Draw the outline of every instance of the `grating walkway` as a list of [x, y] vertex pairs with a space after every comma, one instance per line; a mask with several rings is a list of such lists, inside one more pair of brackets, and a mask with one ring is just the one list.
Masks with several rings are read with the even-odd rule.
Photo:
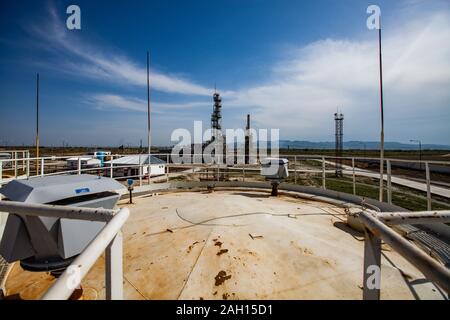
[[2, 286], [4, 278], [6, 275], [6, 273], [8, 269], [8, 264], [0, 254], [0, 292], [2, 289], [1, 284]]
[[436, 236], [424, 230], [412, 225], [402, 225], [399, 229], [403, 232], [407, 238], [413, 241], [428, 252], [428, 254], [438, 259], [448, 268], [450, 268], [450, 244], [447, 242], [440, 239]]

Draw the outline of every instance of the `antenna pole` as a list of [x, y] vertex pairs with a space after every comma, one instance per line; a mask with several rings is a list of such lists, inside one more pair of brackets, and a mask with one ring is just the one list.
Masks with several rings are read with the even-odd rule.
[[39, 73], [37, 73], [36, 88], [36, 175], [39, 175], [39, 160], [38, 162], [39, 154]]
[[148, 120], [148, 184], [150, 184], [151, 168], [151, 133], [150, 128], [151, 130], [150, 111], [150, 92], [149, 71], [149, 53], [147, 50], [147, 92]]
[[380, 86], [380, 103], [381, 121], [380, 144], [380, 174], [379, 197], [379, 201], [382, 202], [383, 200], [383, 187], [384, 181], [383, 182], [384, 159], [384, 119], [383, 96], [383, 87], [382, 64], [382, 58], [381, 35], [381, 18], [380, 16], [379, 35], [378, 39], [379, 47], [379, 64]]

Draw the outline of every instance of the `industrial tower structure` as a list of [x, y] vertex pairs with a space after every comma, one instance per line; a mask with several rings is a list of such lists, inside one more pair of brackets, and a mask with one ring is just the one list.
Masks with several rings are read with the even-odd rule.
[[335, 118], [335, 157], [336, 155], [335, 164], [335, 175], [338, 177], [342, 177], [342, 158], [341, 158], [343, 154], [343, 125], [344, 115], [338, 112], [334, 114]]
[[[222, 116], [221, 112], [222, 106], [222, 101], [219, 93], [215, 92], [213, 95], [213, 99], [214, 103], [213, 107], [213, 111], [211, 115], [211, 125], [212, 133], [211, 140], [215, 145], [215, 152], [220, 156], [226, 154], [226, 143], [225, 137], [222, 133]], [[219, 161], [223, 160], [223, 156], [222, 159], [217, 158], [216, 160]]]

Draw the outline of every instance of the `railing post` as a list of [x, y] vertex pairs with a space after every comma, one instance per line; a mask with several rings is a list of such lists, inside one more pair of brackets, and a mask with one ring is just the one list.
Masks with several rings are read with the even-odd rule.
[[245, 168], [244, 166], [242, 170], [243, 172], [243, 180], [241, 181], [245, 182]]
[[45, 159], [43, 158], [41, 158], [41, 176], [44, 176], [44, 163]]
[[26, 175], [28, 179], [30, 175], [30, 154], [28, 150], [27, 155], [27, 162]]
[[114, 157], [115, 156], [111, 155], [110, 162], [110, 178], [113, 178], [113, 161]]
[[166, 182], [169, 182], [169, 154], [167, 154], [166, 157]]
[[325, 163], [325, 157], [322, 157], [322, 188], [325, 189], [326, 189], [326, 180]]
[[430, 211], [432, 210], [431, 191], [431, 181], [430, 176], [429, 163], [427, 162], [425, 163], [426, 175], [427, 193], [427, 210]]
[[388, 203], [391, 204], [392, 204], [392, 191], [391, 174], [391, 164], [390, 160], [388, 160], [386, 161], [387, 167], [387, 190], [388, 194], [387, 195], [388, 199]]
[[297, 183], [297, 158], [298, 157], [294, 156], [294, 181], [296, 185]]
[[219, 162], [217, 162], [217, 182], [219, 182], [219, 181], [220, 177], [219, 179], [220, 171]]
[[81, 160], [79, 156], [77, 162], [78, 162], [77, 167], [78, 175], [82, 174], [81, 173]]
[[364, 254], [363, 297], [364, 300], [380, 300], [381, 267], [381, 240], [366, 228], [365, 229]]
[[14, 153], [14, 175], [16, 179], [17, 177], [17, 169], [18, 165], [17, 154], [19, 153], [15, 152]]
[[382, 202], [383, 202], [384, 192], [384, 172], [383, 174], [384, 166], [384, 161], [383, 159], [382, 161], [380, 157], [380, 175], [379, 190], [379, 201]]
[[142, 178], [143, 168], [141, 162], [139, 165], [139, 186], [142, 186]]
[[105, 276], [106, 300], [123, 300], [123, 260], [122, 256], [123, 252], [123, 243], [122, 234], [120, 230], [108, 246], [105, 251]]
[[356, 183], [355, 166], [355, 160], [356, 159], [352, 158], [352, 171], [353, 177], [352, 175], [353, 191], [353, 195], [356, 195]]

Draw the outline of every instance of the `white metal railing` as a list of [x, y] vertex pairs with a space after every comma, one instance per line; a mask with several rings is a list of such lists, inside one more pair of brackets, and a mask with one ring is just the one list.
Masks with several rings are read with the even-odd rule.
[[103, 252], [105, 252], [105, 277], [106, 299], [123, 300], [123, 249], [121, 229], [129, 216], [129, 212], [128, 208], [123, 208], [119, 210], [112, 210], [92, 208], [31, 204], [9, 201], [0, 201], [0, 211], [21, 216], [40, 216], [106, 222], [106, 224], [97, 235], [79, 255], [43, 296], [43, 300], [57, 300], [68, 299], [76, 288], [80, 286], [82, 280]]
[[[66, 155], [68, 156], [56, 156], [33, 158], [0, 159], [0, 185], [10, 181], [3, 178], [2, 167], [7, 163], [13, 164], [14, 170], [13, 178], [18, 179], [32, 177], [32, 173], [39, 173], [39, 176], [47, 176], [65, 174], [75, 174], [90, 173], [106, 175], [112, 178], [123, 179], [131, 178], [139, 180], [139, 185], [142, 186], [144, 180], [150, 183], [148, 176], [143, 174], [146, 164], [138, 165], [116, 165], [111, 162], [101, 167], [88, 168], [83, 166], [80, 160], [83, 156]], [[380, 179], [379, 173], [358, 167], [358, 161], [379, 161], [379, 158], [355, 157], [343, 157], [312, 155], [278, 155], [289, 159], [291, 163], [289, 170], [296, 185], [302, 174], [318, 175], [321, 180], [321, 187], [327, 189], [327, 180], [332, 179], [326, 176], [335, 171], [337, 159], [341, 162], [345, 160], [349, 162], [342, 171], [344, 176], [351, 176], [351, 181], [341, 180], [345, 183], [351, 183], [353, 195], [357, 195], [359, 185], [369, 186], [369, 184], [358, 182], [356, 177], [366, 177], [376, 181]], [[430, 171], [430, 165], [441, 165], [450, 167], [450, 161], [422, 161], [386, 158], [384, 162], [386, 173], [382, 176], [386, 183], [386, 189], [387, 199], [382, 199], [391, 205], [393, 201], [393, 184], [399, 184], [399, 177], [392, 176], [392, 163], [394, 162], [424, 165], [425, 178], [418, 190], [417, 184], [410, 186], [402, 185], [407, 188], [417, 190], [427, 195], [409, 194], [412, 196], [426, 199], [427, 210], [432, 210], [433, 193], [445, 198], [450, 198], [450, 188], [443, 188], [432, 187]], [[186, 168], [186, 175], [191, 168], [194, 174], [210, 174], [209, 170], [214, 169], [218, 172], [214, 175], [218, 178], [225, 172], [219, 165], [213, 164], [206, 165], [197, 163], [191, 164], [176, 164], [170, 163], [171, 154], [152, 154], [166, 161], [165, 168], [165, 181], [169, 181], [169, 172], [173, 168]], [[234, 167], [227, 167], [228, 175], [241, 177], [244, 182], [247, 176], [260, 168], [243, 164], [246, 155], [227, 155], [227, 158], [234, 157], [242, 161]], [[70, 169], [66, 164], [59, 163], [69, 158], [78, 158], [76, 168]], [[136, 169], [137, 174], [117, 176], [114, 172], [126, 169]], [[302, 165], [302, 161], [315, 161], [318, 165], [306, 167]], [[112, 160], [126, 155], [115, 154], [108, 156]], [[201, 155], [190, 155], [191, 159], [199, 159]], [[37, 170], [30, 171], [31, 164]], [[22, 168], [22, 175], [17, 174], [20, 168]], [[372, 187], [379, 188], [379, 184], [373, 184]], [[209, 171], [195, 171], [195, 168]], [[22, 167], [17, 165], [22, 160]]]
[[365, 232], [364, 259], [363, 290], [363, 299], [368, 300], [380, 300], [381, 276], [381, 241], [384, 241], [419, 270], [429, 279], [435, 283], [450, 295], [450, 270], [438, 262], [393, 230], [388, 226], [403, 224], [446, 223], [450, 222], [450, 211], [402, 212], [377, 213], [369, 211], [360, 212], [358, 216], [364, 226]]

